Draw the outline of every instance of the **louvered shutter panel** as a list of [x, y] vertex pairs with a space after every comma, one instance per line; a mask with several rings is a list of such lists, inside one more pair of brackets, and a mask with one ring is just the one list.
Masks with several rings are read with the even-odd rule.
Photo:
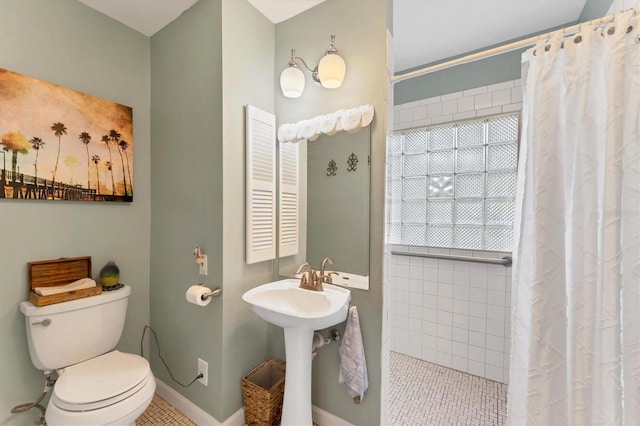
[[246, 263], [251, 264], [275, 258], [276, 252], [276, 221], [275, 216], [276, 210], [275, 145], [275, 115], [261, 110], [248, 104], [246, 110], [246, 254]]
[[298, 218], [299, 212], [299, 143], [280, 143], [280, 201], [279, 205], [280, 211], [280, 223], [279, 256], [284, 257], [294, 255], [298, 253], [299, 238], [299, 222]]

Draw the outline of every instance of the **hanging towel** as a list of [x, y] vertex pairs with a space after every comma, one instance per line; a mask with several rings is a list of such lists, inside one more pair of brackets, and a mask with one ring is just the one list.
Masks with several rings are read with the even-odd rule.
[[363, 398], [364, 394], [368, 387], [368, 379], [365, 355], [358, 314], [356, 305], [349, 308], [347, 323], [341, 344], [339, 348], [340, 362], [339, 383], [344, 385], [347, 391], [352, 398], [354, 403], [359, 404]]

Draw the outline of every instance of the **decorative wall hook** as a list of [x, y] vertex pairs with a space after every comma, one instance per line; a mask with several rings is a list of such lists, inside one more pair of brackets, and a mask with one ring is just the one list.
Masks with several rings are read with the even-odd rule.
[[199, 246], [196, 245], [194, 250], [193, 253], [195, 258], [195, 262], [198, 264], [202, 264], [204, 261], [204, 257]]
[[337, 167], [336, 163], [333, 159], [329, 162], [327, 170], [327, 176], [336, 176]]
[[358, 160], [357, 156], [353, 153], [349, 156], [347, 163], [348, 167], [347, 166], [347, 171], [355, 171], [357, 168]]

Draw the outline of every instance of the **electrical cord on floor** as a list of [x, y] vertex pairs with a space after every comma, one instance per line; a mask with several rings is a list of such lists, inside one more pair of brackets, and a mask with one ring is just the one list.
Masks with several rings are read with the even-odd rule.
[[161, 354], [159, 342], [155, 331], [149, 326], [145, 324], [140, 344], [141, 356], [144, 357], [143, 344], [144, 339], [147, 329], [151, 331], [155, 340], [158, 351], [158, 356], [163, 364], [167, 370], [172, 380], [183, 387], [189, 387], [199, 379], [205, 376], [201, 373], [197, 375], [191, 382], [185, 385], [176, 379], [173, 375], [170, 369], [167, 364], [164, 360]]

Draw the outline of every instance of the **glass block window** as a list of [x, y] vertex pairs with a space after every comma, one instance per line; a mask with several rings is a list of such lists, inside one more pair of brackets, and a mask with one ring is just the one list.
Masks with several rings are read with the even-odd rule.
[[390, 243], [399, 244], [476, 250], [511, 251], [518, 154], [518, 113], [487, 118], [394, 132], [390, 139], [392, 143], [389, 153], [391, 179], [390, 194]]

